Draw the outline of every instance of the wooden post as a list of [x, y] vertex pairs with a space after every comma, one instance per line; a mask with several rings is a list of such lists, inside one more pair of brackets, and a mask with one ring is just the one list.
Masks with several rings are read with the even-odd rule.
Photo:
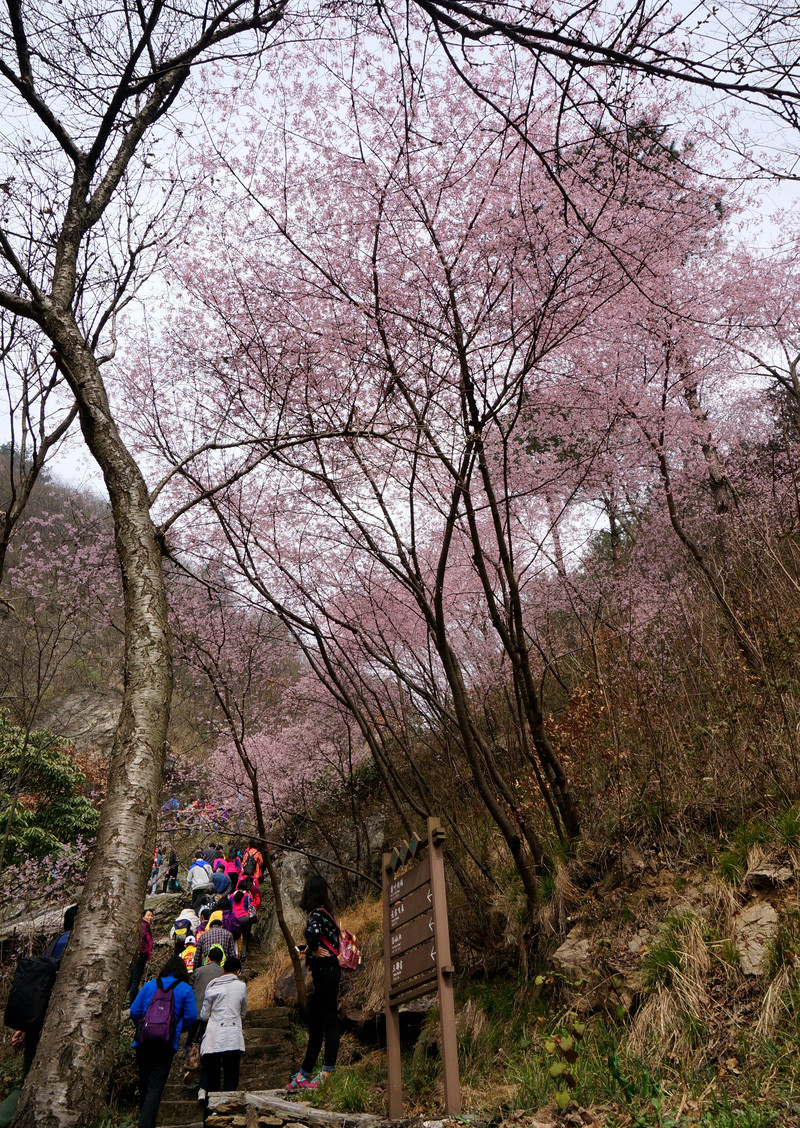
[[453, 983], [453, 966], [451, 960], [443, 853], [444, 832], [439, 819], [429, 818], [427, 822], [436, 960], [438, 993], [440, 1016], [444, 1078], [445, 1111], [450, 1117], [461, 1113], [461, 1096], [458, 1063]]
[[385, 1008], [388, 1078], [388, 1106], [387, 1110], [389, 1119], [401, 1119], [403, 1111], [402, 1077], [399, 1010], [391, 1005], [390, 997], [391, 985], [391, 961], [388, 955], [388, 940], [391, 928], [389, 889], [392, 874], [391, 853], [384, 853], [382, 861], [383, 896], [383, 923], [386, 952], [384, 960], [385, 976]]
[[399, 1007], [409, 1001], [437, 990], [440, 1016], [445, 1105], [446, 1115], [457, 1116], [461, 1110], [453, 986], [453, 967], [451, 962], [443, 853], [444, 831], [438, 819], [430, 818], [427, 822], [427, 855], [399, 876], [395, 876], [398, 868], [417, 853], [421, 841], [415, 834], [412, 842], [383, 855], [383, 901], [386, 1027], [388, 1067], [388, 1114], [390, 1119], [400, 1119], [403, 1111], [399, 1017]]

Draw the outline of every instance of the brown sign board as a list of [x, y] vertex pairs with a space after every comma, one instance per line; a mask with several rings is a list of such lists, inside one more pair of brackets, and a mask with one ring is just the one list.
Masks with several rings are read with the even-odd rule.
[[390, 1000], [392, 1007], [399, 1007], [419, 997], [436, 993], [438, 989], [438, 977], [435, 971], [426, 976], [422, 976], [400, 985], [391, 991]]
[[413, 891], [430, 882], [430, 857], [426, 856], [410, 871], [390, 883], [389, 888], [389, 904], [392, 905], [401, 899], [405, 899]]
[[391, 967], [391, 982], [393, 986], [429, 970], [436, 970], [436, 955], [435, 942], [432, 938], [427, 943], [412, 950], [392, 960]]
[[433, 938], [434, 932], [433, 913], [429, 911], [392, 932], [390, 936], [390, 953], [393, 958], [413, 948], [417, 945]]
[[432, 893], [430, 884], [426, 883], [400, 899], [390, 906], [390, 925], [392, 930], [398, 929], [422, 913], [432, 908]]
[[435, 990], [438, 994], [441, 1027], [445, 1111], [451, 1116], [459, 1115], [461, 1107], [451, 961], [446, 902], [446, 888], [443, 852], [444, 832], [438, 819], [428, 818], [427, 823], [427, 852], [424, 858], [401, 876], [395, 876], [398, 867], [408, 855], [408, 850], [396, 850], [383, 856], [383, 905], [388, 1081], [388, 1110], [390, 1119], [400, 1119], [403, 1107], [399, 1019], [399, 1009], [405, 1002]]

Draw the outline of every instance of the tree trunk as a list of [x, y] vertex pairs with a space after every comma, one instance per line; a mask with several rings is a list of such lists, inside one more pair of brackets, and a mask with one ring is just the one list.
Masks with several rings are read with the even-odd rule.
[[81, 900], [75, 928], [62, 961], [37, 1054], [23, 1092], [15, 1125], [19, 1128], [86, 1128], [97, 1120], [106, 1106], [107, 1086], [117, 1040], [114, 1035], [138, 944], [141, 914], [154, 845], [172, 686], [171, 650], [159, 539], [150, 517], [147, 490], [141, 474], [114, 425], [97, 363], [69, 314], [51, 309], [46, 328], [56, 346], [78, 404], [83, 435], [105, 478], [114, 517], [117, 550], [122, 572], [125, 610], [125, 674], [123, 702], [111, 754], [106, 797], [103, 804], [96, 846]]
[[721, 516], [735, 510], [737, 506], [737, 500], [724, 466], [724, 462], [712, 437], [706, 412], [701, 406], [696, 386], [687, 383], [684, 393], [684, 398], [693, 419], [698, 427], [701, 449], [708, 473], [709, 484], [716, 514]]
[[266, 827], [264, 821], [257, 778], [255, 772], [251, 778], [253, 793], [254, 809], [259, 836], [262, 842], [264, 859], [271, 885], [275, 907], [276, 918], [292, 963], [298, 998], [298, 1004], [302, 1014], [306, 1015], [308, 1009], [305, 976], [301, 959], [296, 947], [296, 941], [289, 928], [285, 917], [279, 879], [270, 855], [270, 849], [266, 841]]

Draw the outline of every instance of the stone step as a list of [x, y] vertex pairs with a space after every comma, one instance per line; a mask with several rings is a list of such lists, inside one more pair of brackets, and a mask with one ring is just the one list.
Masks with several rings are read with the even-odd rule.
[[162, 1100], [159, 1110], [157, 1124], [160, 1128], [165, 1125], [187, 1125], [202, 1119], [203, 1108], [201, 1103], [196, 1098], [195, 1093], [195, 1099], [179, 1100]]
[[[285, 1067], [266, 1071], [248, 1071], [242, 1070], [240, 1074], [240, 1088], [249, 1091], [265, 1091], [275, 1089], [283, 1089], [296, 1069], [290, 1062]], [[164, 1091], [164, 1101], [179, 1101], [191, 1100], [195, 1098], [199, 1082], [199, 1075], [188, 1086], [181, 1083], [176, 1085], [168, 1084]]]
[[[281, 1076], [288, 1070], [294, 1072], [296, 1068], [294, 1064], [301, 1057], [297, 1055], [289, 1055], [263, 1063], [255, 1062], [244, 1057], [240, 1070], [240, 1077], [256, 1083], [259, 1079], [269, 1076]], [[188, 1085], [184, 1083], [182, 1071], [170, 1075], [164, 1092], [177, 1092], [194, 1087], [195, 1078], [199, 1076], [199, 1071], [193, 1071], [191, 1080]], [[257, 1085], [260, 1090], [271, 1086]]]
[[[261, 1063], [293, 1055], [294, 1048], [289, 1039], [249, 1038], [245, 1036], [245, 1053], [243, 1061], [243, 1065], [249, 1060]], [[186, 1060], [182, 1052], [176, 1056], [175, 1063], [171, 1071], [171, 1075], [179, 1075], [186, 1067]]]
[[[297, 1067], [293, 1064], [299, 1060], [300, 1055], [294, 1056], [288, 1056], [262, 1063], [245, 1060], [241, 1064], [240, 1076], [251, 1081], [256, 1081], [266, 1076], [282, 1076], [288, 1069], [293, 1073]], [[199, 1076], [199, 1071], [193, 1071], [190, 1082], [184, 1084], [183, 1071], [169, 1076], [165, 1092], [179, 1092], [193, 1086], [195, 1082], [195, 1078]], [[257, 1088], [265, 1088], [260, 1084]]]
[[[240, 1074], [240, 1091], [260, 1093], [269, 1090], [282, 1090], [296, 1068], [298, 1052], [291, 1042], [291, 1012], [285, 1006], [251, 1010], [243, 1021], [246, 1050]], [[184, 1084], [185, 1058], [181, 1052], [175, 1059], [164, 1093], [158, 1117], [158, 1128], [201, 1128], [203, 1121], [203, 1104], [196, 1099], [200, 1073], [193, 1072], [191, 1084]], [[255, 1110], [249, 1109], [249, 1120], [255, 1125]]]
[[[267, 1072], [273, 1072], [284, 1070], [290, 1066], [293, 1061], [298, 1060], [301, 1054], [287, 1051], [281, 1054], [270, 1053], [264, 1056], [247, 1052], [242, 1059], [240, 1068], [242, 1076], [258, 1076]], [[168, 1085], [182, 1086], [185, 1069], [183, 1065], [179, 1070], [171, 1071], [168, 1081]]]

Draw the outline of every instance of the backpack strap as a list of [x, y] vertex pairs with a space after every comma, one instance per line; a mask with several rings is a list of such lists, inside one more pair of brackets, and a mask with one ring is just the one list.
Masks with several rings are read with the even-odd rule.
[[49, 944], [43, 953], [43, 957], [56, 958], [54, 955], [54, 951], [61, 937], [59, 935]]
[[[338, 961], [339, 953], [320, 933], [320, 939], [322, 943]], [[338, 931], [340, 931], [338, 924], [332, 914], [322, 906], [319, 906], [317, 911], [323, 911], [333, 922]]]

